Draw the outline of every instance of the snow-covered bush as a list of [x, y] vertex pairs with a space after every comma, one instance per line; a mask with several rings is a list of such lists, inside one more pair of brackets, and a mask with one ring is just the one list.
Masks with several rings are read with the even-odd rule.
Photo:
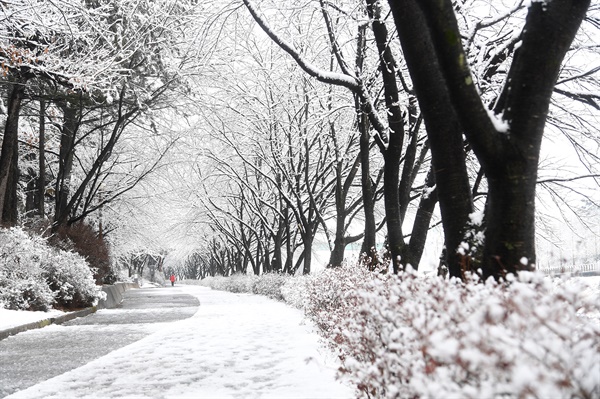
[[4, 308], [12, 310], [48, 310], [54, 302], [54, 294], [43, 280], [43, 279], [33, 275], [25, 278], [20, 278], [0, 272], [0, 308]]
[[101, 296], [101, 292], [94, 282], [90, 268], [84, 259], [76, 254], [59, 250], [47, 245], [45, 239], [34, 235], [30, 236], [20, 228], [0, 229], [0, 306], [11, 309], [34, 310], [46, 310], [54, 306], [69, 308], [88, 306], [92, 304]]
[[16, 309], [47, 310], [54, 303], [54, 295], [44, 278], [43, 261], [46, 255], [42, 239], [38, 237], [29, 237], [23, 230], [14, 228], [9, 230], [0, 229], [0, 305], [9, 309]]
[[298, 309], [304, 309], [307, 302], [307, 286], [312, 276], [308, 275], [300, 275], [298, 276], [290, 276], [281, 287], [281, 292], [284, 302]]
[[353, 308], [357, 301], [348, 294], [358, 290], [367, 289], [373, 281], [380, 283], [388, 279], [389, 275], [378, 272], [370, 272], [364, 264], [344, 264], [340, 267], [327, 269], [313, 276], [307, 281], [305, 291], [306, 300], [304, 306], [305, 314], [313, 320], [326, 336], [332, 334], [340, 320], [352, 316]]
[[252, 293], [269, 297], [280, 301], [284, 299], [281, 289], [282, 287], [290, 277], [288, 274], [276, 273], [265, 273], [267, 274], [260, 275], [259, 278], [255, 279], [252, 288]]
[[258, 277], [253, 275], [234, 274], [228, 277], [217, 276], [205, 279], [209, 287], [213, 289], [218, 290], [226, 291], [236, 293], [252, 293], [252, 288], [255, 282]]
[[[220, 276], [210, 277], [200, 280], [197, 284], [209, 287], [213, 289], [237, 293], [250, 293], [267, 296], [273, 299], [283, 300], [283, 296], [281, 292], [281, 288], [291, 276], [275, 273], [268, 273], [258, 276], [241, 274], [237, 274], [227, 277]], [[190, 283], [187, 279], [185, 282]]]
[[275, 273], [267, 273], [259, 276], [239, 274], [235, 274], [229, 277], [218, 276], [212, 277], [207, 277], [201, 280], [183, 280], [184, 284], [199, 285], [209, 287], [212, 289], [240, 293], [251, 293], [266, 296], [273, 299], [284, 301], [289, 304], [298, 308], [303, 308], [306, 301], [306, 281], [310, 276], [292, 276], [287, 274]]
[[211, 281], [216, 277], [212, 277], [210, 276], [203, 279], [198, 280], [194, 279], [186, 279], [179, 281], [183, 284], [188, 285], [194, 285], [207, 287], [211, 287]]
[[553, 282], [537, 274], [525, 273], [503, 285], [491, 280], [485, 283], [463, 282], [407, 272], [398, 276], [364, 275], [365, 272], [346, 267], [327, 271], [312, 280], [307, 313], [321, 329], [323, 335], [337, 352], [344, 363], [342, 370], [356, 385], [363, 397], [394, 398], [414, 397], [429, 398], [448, 397], [481, 398], [574, 397], [589, 398], [600, 397], [600, 324], [582, 315], [599, 314], [600, 298], [581, 295], [581, 287]]
[[48, 239], [52, 245], [62, 250], [75, 252], [85, 258], [94, 274], [94, 278], [97, 284], [114, 284], [117, 280], [116, 275], [116, 271], [112, 268], [110, 260], [109, 248], [107, 243], [102, 236], [98, 234], [92, 226], [82, 222], [79, 222], [72, 225], [60, 227], [56, 233]]
[[51, 261], [47, 263], [45, 267], [46, 273], [44, 274], [49, 285], [55, 295], [55, 301], [58, 306], [69, 308], [80, 308], [93, 305], [102, 293], [96, 284], [94, 279], [93, 272], [83, 257], [75, 253], [51, 249], [50, 250], [53, 256], [50, 257]]

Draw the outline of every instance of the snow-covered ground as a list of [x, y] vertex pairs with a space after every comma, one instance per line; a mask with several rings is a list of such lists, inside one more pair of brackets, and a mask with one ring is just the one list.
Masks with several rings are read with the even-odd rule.
[[0, 308], [0, 331], [14, 327], [39, 321], [46, 319], [57, 317], [66, 313], [54, 309], [47, 312], [39, 311], [17, 311]]
[[[198, 286], [178, 286], [201, 301], [199, 309], [191, 318], [171, 323], [153, 323], [149, 336], [80, 367], [16, 393], [8, 397], [13, 398], [148, 397], [243, 398], [355, 398], [352, 388], [334, 378], [339, 363], [320, 343], [310, 324], [305, 321], [301, 312], [284, 304], [259, 296], [221, 292]], [[62, 312], [21, 312], [0, 310], [0, 328], [46, 318]], [[600, 276], [569, 279], [568, 283], [584, 282], [587, 287], [582, 292], [583, 296], [597, 297], [600, 293]], [[594, 314], [595, 322], [600, 322], [598, 314]], [[44, 329], [63, 328], [57, 326]], [[170, 295], [166, 289], [163, 295]]]
[[354, 398], [354, 390], [334, 378], [339, 363], [321, 344], [311, 325], [305, 323], [302, 312], [286, 305], [260, 296], [213, 291], [205, 287], [187, 286], [184, 291], [197, 297], [201, 304], [197, 313], [188, 319], [168, 324], [153, 334], [71, 371], [9, 396], [9, 398], [66, 398], [99, 397], [171, 398], [180, 397], [207, 398]]
[[[10, 328], [57, 317], [65, 314], [65, 312], [54, 309], [47, 311], [33, 311], [11, 310], [0, 308], [0, 331], [5, 330]], [[159, 285], [154, 283], [144, 282], [143, 286], [146, 287], [150, 286], [159, 287]]]

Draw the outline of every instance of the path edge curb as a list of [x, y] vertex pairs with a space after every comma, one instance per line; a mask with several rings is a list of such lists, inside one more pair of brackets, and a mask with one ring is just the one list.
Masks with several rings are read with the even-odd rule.
[[54, 324], [61, 324], [79, 317], [84, 317], [96, 312], [97, 310], [105, 308], [113, 308], [120, 305], [123, 299], [122, 293], [133, 288], [139, 288], [138, 283], [124, 283], [120, 282], [113, 285], [106, 285], [101, 288], [107, 295], [108, 300], [101, 300], [97, 305], [89, 307], [76, 311], [68, 312], [62, 315], [41, 320], [9, 328], [4, 330], [0, 330], [0, 341], [19, 333], [34, 329], [39, 329]]
[[0, 331], [0, 340], [6, 339], [10, 336], [33, 329], [39, 329], [54, 324], [61, 324], [63, 323], [79, 317], [83, 317], [95, 312], [98, 310], [97, 305], [83, 309], [63, 314], [56, 317], [52, 317], [35, 322], [13, 327]]

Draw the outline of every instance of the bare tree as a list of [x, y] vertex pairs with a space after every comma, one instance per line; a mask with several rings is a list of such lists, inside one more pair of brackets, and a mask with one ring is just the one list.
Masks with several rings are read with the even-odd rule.
[[[463, 46], [454, 9], [450, 1], [432, 2], [390, 1], [405, 54], [415, 54], [409, 47], [411, 42], [424, 37], [432, 43], [426, 47], [421, 46], [419, 51], [427, 55], [427, 60], [419, 59], [408, 65], [413, 77], [425, 68], [442, 76], [443, 80], [438, 80], [441, 90], [449, 92], [451, 104], [484, 171], [488, 184], [485, 242], [481, 264], [484, 277], [493, 276], [497, 278], [509, 272], [532, 269], [535, 259], [535, 194], [539, 153], [552, 92], [557, 79], [562, 61], [572, 42], [589, 5], [589, 1], [557, 1], [531, 4], [520, 38], [521, 43], [511, 63], [505, 86], [499, 97], [493, 115], [489, 112], [476, 88]], [[412, 26], [407, 27], [407, 15], [411, 16]]]

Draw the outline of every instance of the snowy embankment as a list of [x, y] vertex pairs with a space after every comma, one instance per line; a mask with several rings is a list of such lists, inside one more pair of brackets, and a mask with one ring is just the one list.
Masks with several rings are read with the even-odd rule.
[[354, 391], [334, 378], [339, 362], [320, 345], [318, 336], [313, 332], [310, 323], [304, 323], [302, 312], [286, 305], [263, 297], [245, 294], [234, 294], [211, 290], [205, 287], [187, 286], [184, 291], [197, 297], [201, 304], [197, 313], [188, 319], [172, 323], [144, 339], [115, 351], [86, 365], [14, 394], [8, 398], [62, 398], [96, 397], [227, 398], [351, 398], [355, 397]]

